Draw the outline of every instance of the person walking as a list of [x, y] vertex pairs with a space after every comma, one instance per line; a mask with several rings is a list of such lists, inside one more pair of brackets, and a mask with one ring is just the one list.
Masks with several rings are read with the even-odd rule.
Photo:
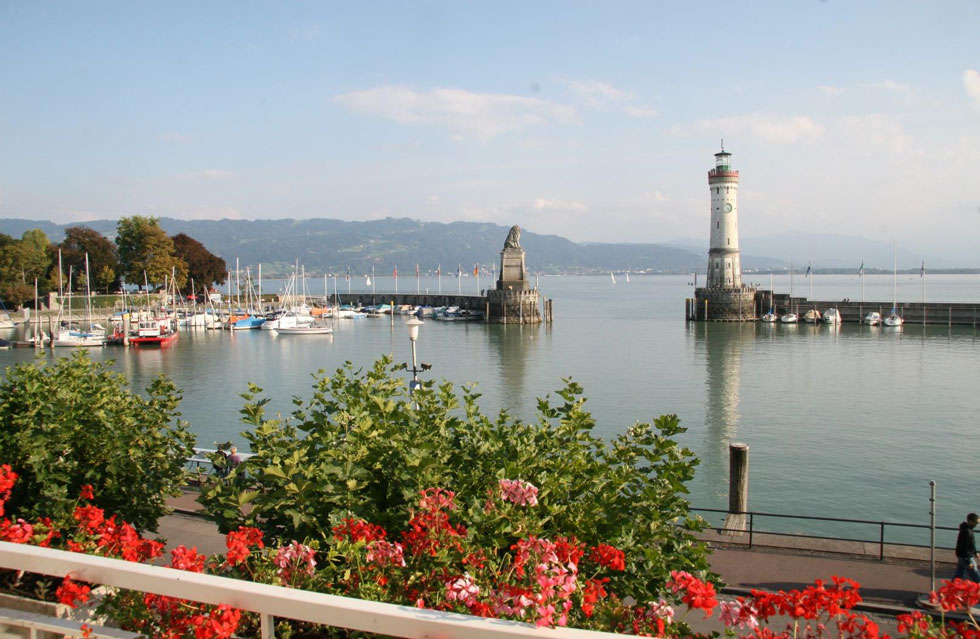
[[980, 518], [976, 513], [969, 513], [965, 521], [960, 524], [956, 545], [955, 553], [957, 557], [957, 564], [954, 579], [966, 578], [980, 584], [980, 572], [977, 567], [977, 549], [975, 539], [974, 530]]

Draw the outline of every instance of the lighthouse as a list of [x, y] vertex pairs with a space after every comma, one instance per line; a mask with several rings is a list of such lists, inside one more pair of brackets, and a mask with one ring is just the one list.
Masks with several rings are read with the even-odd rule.
[[757, 319], [756, 289], [743, 285], [740, 257], [738, 227], [738, 196], [739, 172], [733, 169], [731, 163], [731, 153], [725, 151], [722, 143], [720, 152], [714, 154], [715, 167], [707, 172], [710, 197], [710, 219], [709, 246], [706, 285], [695, 290], [695, 299], [689, 301], [688, 314], [689, 319], [704, 320], [747, 321]]
[[711, 210], [710, 244], [707, 277], [707, 288], [740, 288], [742, 284], [738, 234], [738, 206], [737, 195], [739, 179], [738, 171], [731, 168], [731, 154], [725, 151], [722, 143], [721, 151], [715, 154], [715, 167], [708, 172]]

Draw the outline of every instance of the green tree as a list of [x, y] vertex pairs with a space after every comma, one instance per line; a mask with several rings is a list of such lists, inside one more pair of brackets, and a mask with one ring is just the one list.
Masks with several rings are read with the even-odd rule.
[[109, 294], [111, 288], [118, 285], [119, 281], [113, 268], [106, 264], [103, 264], [96, 277], [96, 282], [100, 289], [104, 288], [106, 293]]
[[47, 291], [50, 286], [46, 277], [50, 267], [49, 240], [41, 229], [34, 229], [25, 232], [20, 240], [15, 240], [5, 235], [0, 240], [0, 297], [12, 304], [26, 304], [34, 299], [34, 282], [36, 277], [41, 291]]
[[119, 219], [117, 226], [116, 244], [118, 248], [122, 275], [127, 282], [141, 286], [145, 283], [152, 285], [161, 285], [174, 274], [179, 286], [187, 285], [187, 264], [181, 259], [175, 256], [173, 240], [159, 227], [157, 219], [153, 217], [133, 216]]
[[57, 521], [69, 521], [82, 485], [92, 484], [98, 506], [143, 530], [155, 530], [158, 519], [170, 511], [165, 501], [179, 494], [185, 479], [184, 462], [192, 451], [194, 438], [176, 410], [181, 396], [173, 383], [161, 375], [146, 390], [146, 398], [129, 391], [124, 377], [89, 359], [83, 351], [51, 363], [20, 364], [7, 370], [6, 378], [0, 384], [0, 459], [21, 476], [9, 501], [11, 509], [26, 519], [48, 516]]
[[[119, 257], [116, 245], [94, 229], [82, 226], [67, 228], [64, 240], [58, 247], [61, 251], [62, 268], [66, 271], [71, 268], [73, 275], [73, 287], [77, 290], [84, 290], [84, 279], [86, 256], [88, 256], [90, 277], [100, 288], [119, 287], [119, 282], [116, 274], [119, 270]], [[107, 267], [113, 274], [110, 282], [104, 282], [102, 277]]]
[[[226, 280], [227, 268], [225, 260], [211, 253], [200, 242], [181, 232], [172, 238], [176, 256], [184, 260], [188, 267], [188, 277], [194, 281], [196, 288], [209, 287], [213, 284], [223, 284]], [[196, 294], [196, 290], [191, 292]]]
[[[572, 536], [587, 544], [610, 543], [625, 551], [630, 565], [624, 576], [626, 591], [653, 592], [666, 581], [670, 570], [707, 570], [705, 551], [689, 532], [700, 524], [689, 516], [685, 484], [693, 477], [696, 458], [672, 439], [683, 431], [676, 416], [661, 416], [652, 424], [636, 424], [608, 443], [593, 434], [594, 420], [583, 408], [582, 388], [568, 380], [555, 399], [540, 399], [536, 423], [522, 423], [502, 411], [494, 418], [483, 415], [475, 404], [479, 394], [465, 387], [460, 395], [449, 382], [437, 387], [430, 383], [410, 396], [403, 381], [391, 373], [390, 360], [381, 360], [369, 372], [354, 371], [349, 363], [332, 376], [315, 375], [313, 395], [307, 403], [295, 398], [296, 410], [288, 419], [266, 419], [261, 389], [253, 387], [244, 397], [243, 419], [252, 429], [243, 433], [255, 455], [234, 469], [229, 480], [216, 480], [203, 491], [202, 502], [225, 532], [239, 525], [254, 525], [286, 540], [310, 538], [326, 541], [340, 518], [353, 515], [394, 530], [407, 520], [422, 488], [441, 487], [455, 491], [467, 514], [461, 518], [471, 524], [468, 534], [490, 547], [507, 548], [521, 536]], [[504, 478], [528, 480], [539, 488], [539, 505], [528, 529], [486, 510], [487, 494]], [[255, 485], [240, 482], [247, 475]]]

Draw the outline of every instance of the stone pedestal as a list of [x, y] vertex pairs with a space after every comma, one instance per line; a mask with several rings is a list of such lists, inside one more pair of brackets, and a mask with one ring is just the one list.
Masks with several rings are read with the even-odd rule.
[[695, 298], [694, 319], [701, 321], [709, 320], [724, 321], [754, 321], [758, 319], [755, 301], [756, 289], [752, 287], [742, 287], [740, 288], [698, 288], [695, 292]]
[[521, 290], [511, 290], [487, 290], [488, 320], [492, 322], [524, 324], [540, 323], [542, 319], [539, 307], [539, 294], [537, 289]]
[[531, 289], [526, 278], [525, 259], [525, 251], [519, 247], [506, 247], [501, 252], [501, 267], [500, 276], [497, 282], [497, 290], [504, 290], [523, 291]]

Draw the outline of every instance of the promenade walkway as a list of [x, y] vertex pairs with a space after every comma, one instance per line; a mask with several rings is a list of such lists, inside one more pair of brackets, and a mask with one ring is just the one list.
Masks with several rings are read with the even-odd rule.
[[[797, 539], [792, 549], [755, 545], [752, 549], [733, 547], [720, 536], [705, 532], [702, 536], [712, 549], [711, 566], [727, 585], [722, 592], [731, 596], [746, 594], [752, 589], [773, 591], [805, 588], [817, 579], [828, 581], [835, 575], [851, 578], [861, 584], [861, 592], [864, 602], [859, 609], [876, 618], [883, 629], [895, 635], [893, 616], [916, 608], [916, 599], [930, 591], [930, 563], [920, 558], [890, 558], [880, 561], [877, 556], [861, 556], [853, 554], [853, 546], [845, 542], [814, 540], [809, 545]], [[178, 512], [161, 520], [159, 534], [167, 539], [169, 546], [184, 545], [197, 547], [199, 552], [213, 553], [225, 551], [224, 540], [213, 524], [195, 513], [200, 510], [193, 493], [189, 492], [170, 503]], [[951, 551], [939, 549], [937, 553], [936, 575], [937, 587], [952, 576], [956, 564], [949, 561]], [[720, 630], [716, 617], [703, 621], [697, 614], [687, 620], [697, 630]]]

